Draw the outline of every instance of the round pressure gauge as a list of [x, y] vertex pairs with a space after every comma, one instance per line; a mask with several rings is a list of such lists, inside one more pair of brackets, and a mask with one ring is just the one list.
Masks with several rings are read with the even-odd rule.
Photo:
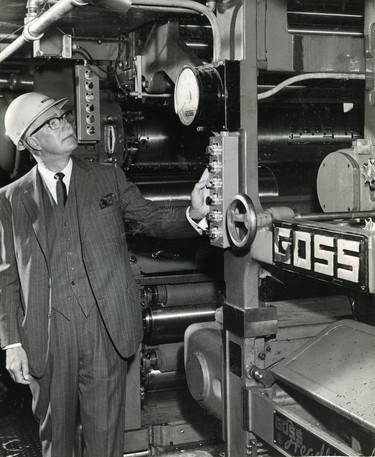
[[175, 110], [183, 124], [187, 126], [193, 122], [197, 114], [200, 94], [199, 85], [196, 75], [191, 67], [184, 67], [181, 72], [176, 83], [174, 99], [175, 105]]
[[175, 110], [183, 125], [189, 126], [193, 123], [201, 123], [201, 125], [211, 125], [222, 116], [223, 94], [223, 85], [219, 74], [215, 67], [211, 66], [194, 67], [188, 66], [183, 67], [175, 83], [175, 91], [174, 96]]

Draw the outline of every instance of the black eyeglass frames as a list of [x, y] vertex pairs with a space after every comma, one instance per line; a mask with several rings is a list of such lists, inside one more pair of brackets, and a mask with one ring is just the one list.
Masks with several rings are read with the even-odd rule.
[[72, 110], [68, 110], [59, 116], [56, 116], [51, 118], [47, 120], [29, 134], [28, 136], [31, 136], [37, 132], [41, 129], [46, 125], [48, 125], [51, 130], [56, 130], [60, 127], [62, 120], [64, 120], [68, 122], [73, 125], [74, 125], [74, 114], [73, 116]]

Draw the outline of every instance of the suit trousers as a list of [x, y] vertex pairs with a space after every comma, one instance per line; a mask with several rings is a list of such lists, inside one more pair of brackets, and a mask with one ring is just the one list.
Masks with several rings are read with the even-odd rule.
[[86, 318], [78, 304], [74, 302], [72, 318], [69, 320], [57, 311], [52, 310], [49, 354], [45, 372], [41, 378], [34, 378], [30, 386], [33, 398], [33, 412], [39, 422], [39, 428], [43, 457], [72, 457], [77, 433], [77, 415], [79, 415], [82, 426], [83, 437], [84, 457], [122, 457], [124, 448], [125, 396], [127, 362], [118, 355], [108, 335], [96, 305]]

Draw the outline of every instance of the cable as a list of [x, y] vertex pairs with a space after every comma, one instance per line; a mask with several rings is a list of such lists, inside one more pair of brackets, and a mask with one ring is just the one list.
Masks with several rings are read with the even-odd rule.
[[89, 52], [84, 48], [80, 46], [79, 49], [78, 49], [73, 52], [80, 54], [85, 57], [85, 59], [90, 61], [92, 63], [96, 62], [95, 61], [95, 60]]
[[128, 95], [128, 92], [122, 87], [120, 82], [119, 80], [116, 72], [114, 72], [114, 76], [116, 80], [118, 87], [125, 95]]
[[[79, 50], [75, 50], [74, 53], [75, 54], [79, 54], [83, 57], [84, 57], [85, 60], [87, 60], [87, 55], [83, 52]], [[91, 60], [90, 58], [89, 60]]]
[[37, 16], [38, 17], [44, 12], [47, 6], [48, 4], [49, 6], [48, 0], [45, 0], [44, 4], [42, 6], [40, 11]]
[[98, 69], [99, 70], [107, 74], [114, 74], [115, 70], [108, 71], [101, 67], [95, 62], [97, 62], [88, 51], [84, 48], [80, 47], [79, 49], [74, 50], [74, 54], [79, 54], [84, 57], [84, 59], [89, 61], [91, 64], [95, 64]]
[[[123, 93], [127, 95], [127, 92], [122, 88], [116, 72], [118, 65], [126, 43], [125, 37], [121, 35], [119, 41], [118, 52], [114, 64], [113, 69], [109, 71], [101, 67], [96, 64], [97, 68], [105, 73], [109, 75], [113, 75], [119, 88]], [[73, 51], [81, 55], [87, 59], [92, 63], [96, 62], [90, 53], [84, 48], [80, 46], [78, 50]]]
[[21, 26], [14, 31], [10, 33], [4, 37], [0, 39], [0, 42], [5, 40], [24, 28], [24, 25]]
[[354, 80], [365, 80], [365, 74], [339, 73], [308, 73], [306, 74], [300, 75], [292, 77], [282, 82], [273, 88], [265, 92], [261, 93], [257, 96], [258, 100], [262, 100], [272, 96], [286, 87], [290, 85], [303, 80], [316, 79], [331, 79]]

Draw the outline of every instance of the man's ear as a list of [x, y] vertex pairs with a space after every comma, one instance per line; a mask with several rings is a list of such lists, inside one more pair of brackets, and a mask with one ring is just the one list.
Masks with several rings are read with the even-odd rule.
[[31, 149], [37, 151], [41, 150], [41, 146], [38, 140], [38, 139], [33, 136], [29, 136], [31, 137], [28, 137], [23, 140], [26, 146]]

